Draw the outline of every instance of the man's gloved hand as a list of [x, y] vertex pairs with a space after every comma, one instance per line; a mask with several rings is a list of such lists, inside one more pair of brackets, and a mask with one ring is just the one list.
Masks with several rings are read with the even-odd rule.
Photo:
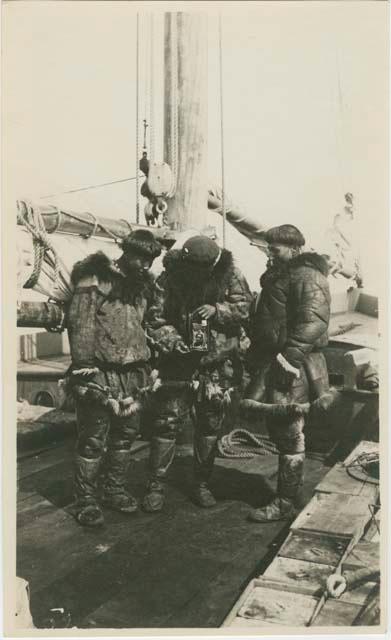
[[326, 584], [329, 595], [334, 598], [338, 598], [346, 589], [347, 585], [345, 577], [342, 574], [334, 573], [327, 578], [327, 582]]
[[294, 380], [300, 378], [300, 370], [294, 367], [286, 360], [282, 354], [277, 354], [276, 358], [273, 364], [272, 372], [273, 378], [273, 382], [277, 389], [284, 391], [286, 391], [290, 389]]
[[194, 312], [194, 315], [198, 314], [201, 318], [207, 320], [213, 317], [216, 313], [216, 307], [212, 305], [208, 304], [204, 304], [196, 309]]
[[175, 353], [184, 354], [190, 353], [189, 352], [189, 347], [183, 341], [179, 340], [175, 345], [174, 350]]

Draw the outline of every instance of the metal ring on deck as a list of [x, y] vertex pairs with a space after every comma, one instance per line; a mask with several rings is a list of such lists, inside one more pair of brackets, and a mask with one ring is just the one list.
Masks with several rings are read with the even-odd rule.
[[156, 210], [160, 215], [164, 215], [165, 214], [168, 208], [167, 202], [164, 200], [160, 200], [155, 206]]

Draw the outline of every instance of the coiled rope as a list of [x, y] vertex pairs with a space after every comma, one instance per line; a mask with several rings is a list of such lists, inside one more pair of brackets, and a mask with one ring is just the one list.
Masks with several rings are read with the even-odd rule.
[[356, 479], [370, 484], [379, 485], [379, 462], [380, 458], [378, 453], [363, 453], [355, 458], [346, 468], [347, 473], [352, 477]]
[[[58, 280], [60, 267], [56, 251], [50, 240], [41, 214], [39, 208], [34, 209], [31, 203], [18, 201], [17, 204], [18, 211], [17, 215], [19, 223], [23, 224], [31, 234], [33, 239], [34, 260], [34, 264], [32, 273], [24, 285], [24, 288], [32, 288], [37, 284], [41, 274], [43, 262], [46, 254], [52, 253], [54, 275], [52, 282], [52, 294], [56, 286]], [[26, 209], [26, 215], [22, 214], [22, 206]]]
[[227, 458], [252, 458], [258, 455], [270, 455], [279, 453], [277, 449], [267, 436], [257, 435], [245, 429], [236, 429], [231, 432], [223, 436], [218, 442], [218, 450], [220, 457]]

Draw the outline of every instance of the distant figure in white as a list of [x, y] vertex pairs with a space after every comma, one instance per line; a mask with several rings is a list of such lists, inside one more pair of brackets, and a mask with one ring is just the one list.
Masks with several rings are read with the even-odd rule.
[[356, 223], [354, 212], [353, 194], [349, 192], [345, 194], [345, 204], [341, 213], [336, 214], [334, 218], [332, 227], [326, 233], [326, 250], [330, 263], [330, 275], [335, 275], [339, 273], [345, 277], [349, 278], [357, 287], [362, 287], [362, 275], [360, 261]]

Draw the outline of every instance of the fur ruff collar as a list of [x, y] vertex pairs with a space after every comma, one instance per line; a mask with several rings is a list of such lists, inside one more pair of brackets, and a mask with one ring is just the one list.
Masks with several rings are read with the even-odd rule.
[[269, 267], [260, 278], [260, 282], [263, 287], [266, 282], [275, 280], [281, 276], [288, 275], [297, 269], [306, 266], [318, 271], [326, 277], [328, 276], [329, 269], [327, 261], [323, 256], [314, 252], [305, 252], [298, 255], [284, 265], [280, 265], [277, 267]]
[[123, 274], [115, 262], [102, 252], [99, 251], [88, 256], [74, 265], [71, 276], [71, 282], [75, 287], [81, 279], [94, 276], [101, 282], [108, 282], [112, 284], [112, 291], [110, 294], [110, 299], [121, 299], [130, 303], [136, 296], [141, 294], [148, 295], [152, 290], [154, 280], [152, 275], [148, 272], [145, 273], [142, 280], [133, 283], [130, 278]]

